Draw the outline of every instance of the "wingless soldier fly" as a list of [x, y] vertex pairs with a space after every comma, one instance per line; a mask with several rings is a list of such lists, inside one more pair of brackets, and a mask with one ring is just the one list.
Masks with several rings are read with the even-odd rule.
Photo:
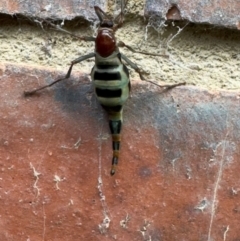
[[[52, 83], [30, 91], [25, 91], [25, 96], [29, 96], [39, 91], [55, 84], [70, 77], [72, 69], [74, 65], [90, 58], [95, 58], [95, 64], [91, 72], [91, 76], [96, 96], [101, 105], [106, 111], [108, 113], [110, 130], [112, 135], [112, 147], [113, 151], [111, 175], [114, 175], [116, 171], [116, 167], [118, 163], [121, 138], [121, 132], [123, 116], [122, 114], [123, 110], [123, 106], [129, 97], [130, 89], [129, 71], [125, 64], [121, 61], [123, 60], [137, 72], [142, 80], [155, 84], [161, 87], [172, 88], [180, 85], [184, 85], [185, 83], [161, 86], [155, 83], [145, 79], [142, 74], [145, 73], [139, 69], [138, 66], [131, 61], [119, 51], [119, 47], [127, 47], [130, 51], [137, 52], [121, 41], [117, 43], [115, 36], [115, 32], [123, 25], [123, 13], [128, 1], [121, 0], [121, 13], [113, 20], [107, 16], [105, 12], [97, 6], [93, 6], [100, 22], [96, 38], [92, 37], [82, 37], [76, 36], [80, 39], [86, 41], [95, 41], [95, 51], [86, 55], [80, 57], [72, 61], [69, 69], [65, 77], [56, 80]], [[74, 35], [58, 26], [49, 23], [54, 27], [69, 34]], [[140, 53], [158, 56], [162, 56], [157, 54], [152, 54], [144, 52], [138, 52]]]

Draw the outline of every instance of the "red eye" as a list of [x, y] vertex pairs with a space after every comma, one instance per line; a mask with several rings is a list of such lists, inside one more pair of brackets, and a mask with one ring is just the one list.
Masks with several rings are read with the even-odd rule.
[[116, 47], [116, 40], [114, 36], [112, 31], [110, 31], [107, 29], [103, 29], [99, 31], [97, 37], [95, 41], [96, 47], [96, 52], [103, 57], [107, 57], [113, 53], [115, 51]]

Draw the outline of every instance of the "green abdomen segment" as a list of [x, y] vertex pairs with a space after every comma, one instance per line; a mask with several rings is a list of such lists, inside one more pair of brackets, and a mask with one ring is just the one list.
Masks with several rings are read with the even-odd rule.
[[109, 124], [112, 136], [112, 143], [113, 155], [112, 162], [111, 175], [114, 175], [118, 162], [120, 147], [121, 138], [122, 118], [122, 109], [124, 104], [129, 96], [130, 89], [129, 74], [127, 69], [121, 62], [120, 58], [117, 57], [111, 61], [101, 62], [96, 64], [93, 69], [91, 74], [94, 85], [96, 95], [98, 100], [102, 106], [108, 114], [109, 118]]

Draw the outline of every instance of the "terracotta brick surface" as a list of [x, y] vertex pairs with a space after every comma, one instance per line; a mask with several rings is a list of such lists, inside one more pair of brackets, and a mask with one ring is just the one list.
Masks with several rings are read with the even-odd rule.
[[97, 5], [105, 9], [106, 5], [106, 0], [77, 0], [79, 1], [71, 0], [44, 0], [40, 1], [36, 0], [0, 0], [0, 12], [13, 15], [14, 14], [20, 14], [28, 16], [47, 18], [60, 19], [72, 19], [76, 17], [82, 17], [88, 20], [96, 19], [96, 15], [93, 8], [94, 5]]
[[125, 106], [121, 154], [117, 173], [112, 178], [109, 174], [112, 154], [110, 137], [106, 116], [93, 95], [88, 76], [76, 74], [69, 80], [59, 84], [32, 97], [24, 98], [23, 91], [28, 90], [51, 81], [64, 73], [57, 73], [52, 70], [6, 64], [0, 66], [1, 85], [0, 96], [1, 123], [0, 128], [0, 241], [16, 240], [20, 241], [33, 240], [95, 240], [150, 240], [154, 241], [191, 240], [240, 240], [240, 233], [238, 223], [240, 212], [239, 176], [240, 162], [240, 149], [239, 92], [210, 92], [192, 87], [179, 87], [167, 92], [147, 84], [133, 84], [132, 96]]
[[[154, 0], [146, 0], [145, 11], [145, 15], [149, 17], [157, 16], [160, 18], [158, 22], [161, 24], [161, 20], [165, 21], [165, 19], [182, 20], [187, 20], [196, 23], [205, 23], [222, 26], [240, 29], [240, 18], [239, 14], [240, 10], [240, 1], [236, 0], [217, 0], [219, 1], [211, 0], [207, 1], [199, 0]], [[35, 17], [59, 19], [72, 19], [76, 17], [82, 17], [88, 20], [92, 20], [97, 19], [93, 9], [94, 4], [100, 7], [105, 10], [108, 2], [103, 0], [82, 0], [78, 1], [70, 0], [56, 0], [52, 1], [48, 0], [39, 1], [25, 0], [24, 1], [18, 0], [13, 1], [7, 0], [0, 0], [0, 12], [8, 14], [20, 14]], [[135, 4], [139, 4], [137, 0]]]
[[240, 10], [240, 1], [232, 0], [221, 0], [217, 1], [213, 0], [209, 1], [195, 0], [171, 0], [167, 1], [163, 0], [146, 0], [145, 15], [152, 16], [154, 15], [164, 19], [187, 20], [191, 22], [200, 23], [205, 23], [234, 28], [240, 29], [240, 18], [239, 14]]
[[183, 20], [187, 20], [191, 22], [200, 23], [206, 23], [221, 26], [223, 26], [240, 29], [240, 1], [234, 0], [217, 0], [219, 1], [211, 0], [207, 1], [199, 0], [167, 0], [146, 0], [145, 14], [150, 17], [155, 15], [160, 17], [162, 19]]

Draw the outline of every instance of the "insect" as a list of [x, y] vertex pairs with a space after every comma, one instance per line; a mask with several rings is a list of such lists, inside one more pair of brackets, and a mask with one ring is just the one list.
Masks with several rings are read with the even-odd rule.
[[[86, 55], [80, 57], [72, 61], [68, 71], [65, 77], [56, 80], [49, 84], [33, 90], [24, 92], [26, 97], [32, 95], [39, 91], [49, 87], [61, 81], [69, 78], [74, 65], [90, 58], [95, 58], [95, 64], [92, 69], [91, 76], [96, 96], [101, 105], [106, 111], [108, 113], [110, 130], [112, 135], [112, 147], [113, 151], [112, 164], [110, 174], [115, 175], [117, 165], [118, 164], [121, 138], [121, 133], [123, 117], [123, 107], [129, 96], [131, 87], [129, 77], [129, 73], [128, 69], [122, 60], [132, 67], [139, 75], [141, 79], [155, 84], [155, 83], [145, 79], [142, 75], [146, 72], [140, 70], [136, 64], [135, 64], [119, 51], [119, 47], [127, 47], [130, 51], [137, 52], [120, 40], [118, 43], [115, 37], [115, 33], [123, 24], [123, 13], [128, 1], [121, 0], [121, 11], [114, 20], [105, 13], [102, 9], [97, 6], [94, 6], [95, 12], [98, 17], [100, 22], [96, 38], [92, 37], [77, 37], [81, 40], [88, 41], [95, 41], [95, 51]], [[185, 82], [173, 85], [165, 85], [160, 87], [174, 88], [174, 87], [185, 84]], [[46, 22], [58, 29], [73, 35], [60, 27], [48, 22]], [[139, 53], [149, 54], [145, 52], [141, 52]], [[157, 54], [151, 54], [154, 55], [160, 56]]]

